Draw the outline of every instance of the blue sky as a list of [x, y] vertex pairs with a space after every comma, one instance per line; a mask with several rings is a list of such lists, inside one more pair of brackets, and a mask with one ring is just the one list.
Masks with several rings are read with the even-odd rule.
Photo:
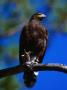
[[[53, 8], [51, 9], [48, 4], [47, 0], [45, 1], [45, 5], [44, 2], [44, 0], [29, 0], [31, 5], [35, 5], [31, 7], [36, 7], [34, 8], [36, 12], [37, 11], [40, 11], [46, 13], [47, 17], [48, 16], [46, 20], [43, 21], [44, 25], [46, 25], [46, 26], [48, 29], [49, 36], [48, 41], [48, 47], [46, 53], [44, 57], [43, 63], [58, 63], [67, 65], [67, 33], [62, 33], [53, 31], [54, 27], [52, 28], [49, 26], [52, 25], [53, 21], [57, 19], [57, 15], [56, 17], [55, 13], [53, 13]], [[54, 71], [47, 71], [43, 72], [45, 71], [42, 72], [40, 71], [36, 84], [33, 88], [29, 89], [24, 86], [23, 87], [22, 73], [17, 75], [16, 75], [19, 82], [21, 86], [21, 90], [42, 90], [40, 89], [45, 90], [67, 90], [67, 75], [63, 73]], [[3, 38], [5, 37], [1, 38], [0, 39], [0, 45], [4, 46], [6, 49], [5, 53], [8, 52], [9, 54], [8, 47], [10, 47], [10, 45], [14, 45], [15, 47], [15, 45], [19, 46], [19, 38], [20, 34], [18, 33], [17, 33], [14, 35], [9, 37]], [[9, 4], [8, 6], [8, 3], [5, 7], [5, 5], [1, 5], [0, 8], [0, 12], [2, 16], [2, 18], [1, 19], [5, 21], [6, 20], [8, 19], [11, 13], [11, 11], [16, 9], [16, 5], [14, 2], [13, 4]], [[19, 64], [19, 61], [17, 57], [16, 60], [8, 62], [8, 59], [6, 62], [5, 57], [3, 61], [0, 61], [0, 65], [1, 63], [0, 67], [9, 67]], [[64, 2], [67, 2], [63, 0], [61, 0]], [[33, 4], [31, 3], [36, 2]], [[62, 3], [61, 1], [60, 5]], [[39, 5], [38, 3], [39, 1]], [[0, 27], [1, 29], [1, 25]], [[60, 0], [59, 1], [60, 3]]]

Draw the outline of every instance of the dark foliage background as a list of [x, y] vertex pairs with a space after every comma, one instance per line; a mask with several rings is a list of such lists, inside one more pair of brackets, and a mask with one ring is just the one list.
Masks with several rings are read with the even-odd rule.
[[[0, 69], [3, 69], [9, 67], [15, 66], [19, 64], [19, 60], [18, 58], [19, 52], [18, 54], [19, 48], [19, 38], [21, 31], [21, 29], [26, 22], [28, 21], [32, 14], [39, 11], [44, 13], [48, 16], [47, 17], [43, 22], [43, 24], [47, 27], [49, 34], [49, 38], [47, 51], [45, 56], [44, 57], [44, 62], [42, 63], [60, 63], [67, 64], [67, 0], [0, 0]], [[40, 72], [36, 85], [30, 90], [40, 90], [42, 89], [47, 90], [66, 90], [67, 88], [67, 75], [63, 73], [57, 72]], [[13, 76], [6, 77], [2, 79], [0, 79], [0, 90], [25, 90], [29, 88], [26, 88], [23, 82], [22, 75], [23, 77], [23, 73], [18, 74]]]

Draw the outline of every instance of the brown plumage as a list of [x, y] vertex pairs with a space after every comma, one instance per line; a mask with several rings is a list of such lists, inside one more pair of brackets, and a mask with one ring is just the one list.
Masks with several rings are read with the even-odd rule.
[[21, 55], [25, 54], [24, 53], [24, 48], [28, 53], [30, 50], [31, 54], [30, 57], [33, 58], [31, 57], [36, 57], [38, 59], [38, 63], [42, 63], [45, 52], [47, 47], [48, 35], [46, 28], [42, 25], [40, 21], [45, 17], [47, 17], [43, 14], [41, 13], [37, 13], [33, 15], [27, 25], [24, 26], [21, 33], [20, 38], [19, 54], [20, 64], [22, 64], [26, 62], [23, 60]]
[[[46, 50], [47, 45], [48, 35], [46, 28], [42, 25], [41, 25], [39, 20], [35, 18], [32, 18], [26, 26], [24, 26], [20, 36], [20, 45], [19, 49], [20, 47], [19, 51], [19, 55], [20, 61], [23, 65], [24, 60], [23, 62], [21, 55], [24, 54], [24, 48], [27, 52], [30, 51], [31, 51], [31, 56], [36, 56], [38, 59], [40, 64], [40, 62], [42, 62], [44, 54]], [[38, 15], [37, 13], [36, 15]]]

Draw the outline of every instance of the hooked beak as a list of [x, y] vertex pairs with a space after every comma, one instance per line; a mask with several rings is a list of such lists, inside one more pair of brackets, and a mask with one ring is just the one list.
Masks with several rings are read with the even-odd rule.
[[48, 17], [44, 14], [40, 14], [42, 15], [37, 15], [39, 16], [37, 17], [44, 18]]

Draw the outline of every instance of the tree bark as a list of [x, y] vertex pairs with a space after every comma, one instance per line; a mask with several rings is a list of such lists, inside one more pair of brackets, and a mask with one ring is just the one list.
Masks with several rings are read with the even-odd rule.
[[34, 64], [32, 65], [28, 64], [20, 65], [13, 67], [0, 70], [0, 78], [1, 78], [12, 75], [23, 72], [26, 70], [29, 70], [30, 69], [34, 71], [57, 71], [65, 73], [67, 73], [67, 66], [66, 65], [53, 63], [54, 64], [50, 63], [47, 63], [49, 64]]

